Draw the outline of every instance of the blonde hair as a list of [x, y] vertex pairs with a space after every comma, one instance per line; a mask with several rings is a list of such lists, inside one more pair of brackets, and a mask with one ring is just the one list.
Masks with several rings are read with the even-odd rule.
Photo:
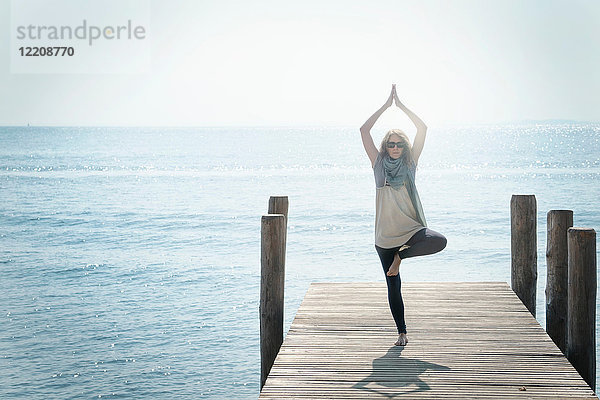
[[398, 129], [389, 130], [383, 138], [380, 147], [379, 152], [382, 158], [388, 154], [387, 149], [387, 144], [390, 139], [391, 135], [397, 135], [400, 139], [403, 144], [404, 148], [400, 157], [401, 161], [406, 165], [410, 166], [415, 164], [415, 162], [412, 153], [412, 146], [408, 137], [402, 130]]

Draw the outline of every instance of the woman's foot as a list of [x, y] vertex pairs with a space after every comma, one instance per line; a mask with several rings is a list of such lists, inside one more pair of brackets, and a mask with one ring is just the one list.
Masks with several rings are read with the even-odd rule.
[[406, 333], [400, 333], [398, 339], [395, 343], [395, 345], [400, 346], [404, 346], [408, 343], [408, 339], [407, 338]]
[[401, 262], [401, 260], [398, 254], [399, 253], [395, 253], [393, 262], [388, 271], [386, 275], [389, 276], [394, 276], [398, 275], [399, 271], [399, 267]]

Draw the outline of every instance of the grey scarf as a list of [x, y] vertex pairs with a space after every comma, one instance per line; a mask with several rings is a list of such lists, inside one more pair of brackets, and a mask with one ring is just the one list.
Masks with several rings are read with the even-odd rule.
[[414, 163], [409, 166], [403, 163], [401, 159], [393, 159], [387, 154], [384, 156], [378, 155], [374, 168], [375, 178], [377, 187], [383, 187], [386, 180], [393, 189], [398, 189], [404, 185], [406, 188], [417, 216], [418, 222], [424, 226], [427, 226], [423, 210], [415, 183], [416, 166]]
[[406, 181], [412, 180], [414, 183], [414, 171], [405, 164], [400, 158], [394, 159], [387, 154], [383, 159], [383, 166], [387, 182], [395, 189], [399, 189], [403, 185], [410, 183]]

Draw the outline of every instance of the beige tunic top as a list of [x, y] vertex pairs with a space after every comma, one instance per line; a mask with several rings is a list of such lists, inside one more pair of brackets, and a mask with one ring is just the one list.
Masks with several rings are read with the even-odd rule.
[[387, 248], [401, 247], [416, 233], [425, 227], [419, 223], [409, 195], [406, 186], [402, 186], [397, 190], [386, 184], [385, 186], [376, 188], [376, 209], [375, 232], [375, 244], [380, 247]]

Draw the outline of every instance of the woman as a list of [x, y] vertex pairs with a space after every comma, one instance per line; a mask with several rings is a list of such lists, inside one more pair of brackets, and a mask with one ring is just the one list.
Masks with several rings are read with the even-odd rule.
[[[398, 98], [394, 84], [386, 103], [368, 119], [360, 129], [364, 147], [374, 169], [376, 192], [375, 247], [381, 260], [387, 283], [389, 305], [398, 330], [399, 337], [395, 345], [405, 346], [408, 342], [404, 314], [404, 306], [401, 294], [401, 281], [399, 275], [399, 268], [402, 260], [411, 257], [436, 253], [445, 248], [447, 241], [443, 235], [428, 228], [415, 184], [415, 175], [417, 163], [423, 148], [427, 128], [421, 119], [403, 105]], [[384, 111], [391, 106], [393, 102], [405, 112], [415, 125], [418, 130], [412, 147], [405, 132], [397, 129], [391, 130], [384, 136], [379, 150], [375, 147], [370, 131], [377, 120]]]

